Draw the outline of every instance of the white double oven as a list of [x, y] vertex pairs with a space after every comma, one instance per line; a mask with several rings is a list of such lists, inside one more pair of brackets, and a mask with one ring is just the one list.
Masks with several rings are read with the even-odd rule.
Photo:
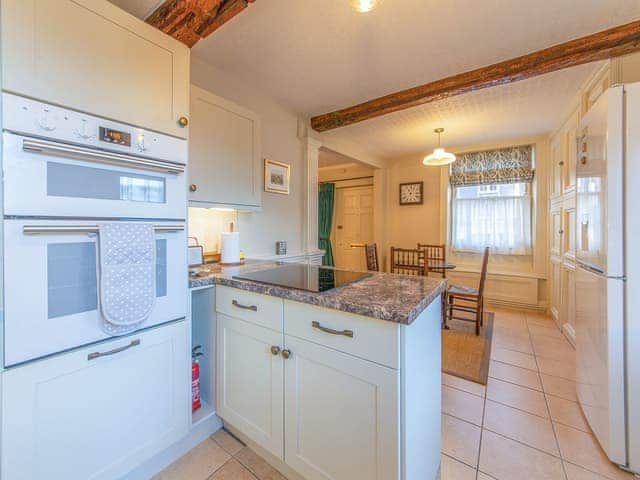
[[186, 317], [187, 264], [186, 255], [186, 183], [187, 141], [5, 93], [2, 108], [3, 122], [2, 156], [3, 160], [4, 260], [4, 366], [8, 367], [109, 338], [100, 327], [97, 273], [97, 228], [100, 222], [139, 221], [153, 224], [156, 232], [156, 305], [142, 329]]

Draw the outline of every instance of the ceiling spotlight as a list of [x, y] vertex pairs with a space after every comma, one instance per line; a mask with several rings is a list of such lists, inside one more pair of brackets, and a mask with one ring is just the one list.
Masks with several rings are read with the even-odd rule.
[[357, 12], [364, 13], [371, 11], [381, 4], [383, 0], [350, 0], [351, 8]]

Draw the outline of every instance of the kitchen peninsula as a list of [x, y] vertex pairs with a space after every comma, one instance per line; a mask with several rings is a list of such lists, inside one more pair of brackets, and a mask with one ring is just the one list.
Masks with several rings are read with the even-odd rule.
[[[194, 332], [204, 320], [215, 335], [215, 351], [208, 367], [213, 376], [208, 394], [228, 429], [252, 447], [291, 479], [400, 479], [436, 479], [440, 461], [441, 347], [440, 343], [441, 293], [447, 283], [440, 279], [373, 273], [361, 279], [321, 293], [242, 279], [257, 272], [300, 271], [307, 280], [316, 276], [339, 277], [340, 271], [272, 262], [251, 262], [241, 267], [205, 267], [193, 271], [190, 278]], [[194, 317], [209, 311], [208, 319]]]

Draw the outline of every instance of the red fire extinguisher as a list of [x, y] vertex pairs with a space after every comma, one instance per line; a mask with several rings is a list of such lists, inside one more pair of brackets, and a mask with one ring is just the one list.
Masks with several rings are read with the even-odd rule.
[[192, 349], [192, 412], [194, 412], [201, 407], [200, 390], [200, 369], [199, 364], [198, 357], [204, 355], [198, 351], [201, 347], [199, 344]]

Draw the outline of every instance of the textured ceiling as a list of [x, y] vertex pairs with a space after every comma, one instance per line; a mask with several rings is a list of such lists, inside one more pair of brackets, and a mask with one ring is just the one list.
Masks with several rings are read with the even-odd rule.
[[437, 127], [446, 128], [441, 140], [444, 147], [460, 147], [532, 135], [544, 134], [553, 130], [571, 113], [571, 109], [577, 104], [577, 91], [590, 74], [601, 64], [590, 64], [545, 75], [507, 85], [490, 88], [394, 113], [325, 133], [324, 137], [349, 140], [364, 145], [383, 158], [395, 158], [423, 151], [426, 153], [437, 145], [437, 135], [432, 132]]
[[[640, 0], [559, 0], [536, 2], [517, 0], [387, 0], [376, 10], [365, 15], [351, 11], [348, 0], [257, 0], [250, 8], [194, 47], [193, 54], [263, 91], [294, 111], [310, 116], [345, 107], [383, 95], [523, 54], [640, 18]], [[591, 67], [586, 66], [511, 85], [483, 91], [395, 114], [335, 131], [330, 135], [345, 136], [378, 154], [391, 157], [432, 147], [432, 129], [439, 125], [448, 128], [444, 142], [469, 144], [499, 136], [542, 133], [556, 126]], [[113, 0], [120, 6], [141, 17], [157, 4], [157, 0]]]

